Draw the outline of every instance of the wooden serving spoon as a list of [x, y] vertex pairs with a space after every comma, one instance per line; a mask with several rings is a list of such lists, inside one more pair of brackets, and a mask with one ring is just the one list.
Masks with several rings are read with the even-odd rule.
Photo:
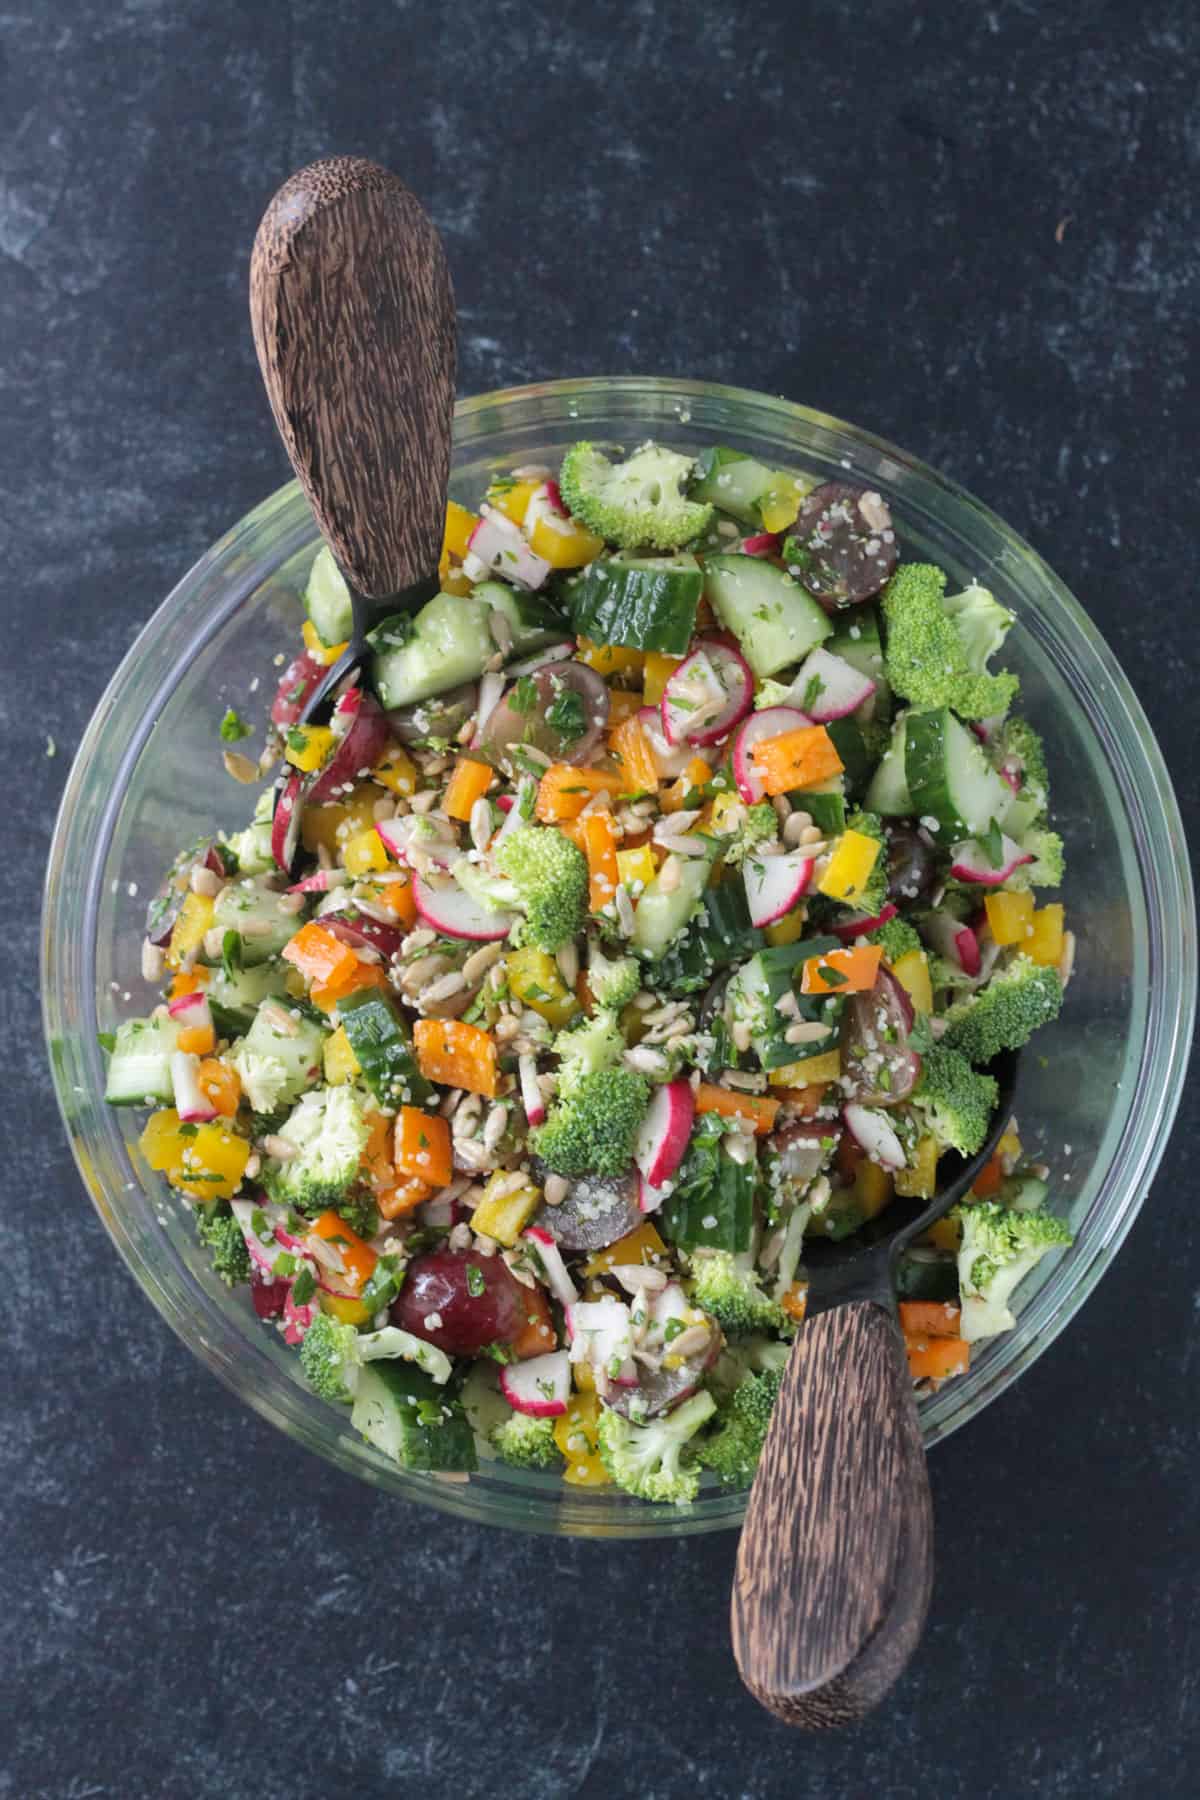
[[364, 158], [334, 157], [313, 163], [291, 175], [270, 201], [256, 234], [250, 268], [250, 311], [257, 354], [274, 417], [292, 465], [352, 594], [353, 630], [346, 650], [305, 702], [302, 723], [328, 713], [335, 690], [366, 654], [365, 634], [389, 612], [413, 610], [437, 590], [437, 568], [443, 535], [455, 388], [456, 326], [453, 292], [441, 238], [413, 195], [396, 176]]
[[932, 1515], [927, 1470], [895, 1297], [894, 1271], [899, 1253], [964, 1196], [995, 1148], [1011, 1112], [1018, 1054], [1007, 1053], [991, 1069], [999, 1084], [997, 1107], [988, 1139], [927, 1204], [895, 1202], [875, 1225], [839, 1243], [805, 1241], [804, 1258], [809, 1280], [805, 1321], [796, 1337], [751, 1494], [737, 1558], [731, 1613], [733, 1648], [742, 1679], [761, 1704], [789, 1724], [815, 1729], [853, 1723], [874, 1705], [902, 1672], [921, 1636], [932, 1584]]

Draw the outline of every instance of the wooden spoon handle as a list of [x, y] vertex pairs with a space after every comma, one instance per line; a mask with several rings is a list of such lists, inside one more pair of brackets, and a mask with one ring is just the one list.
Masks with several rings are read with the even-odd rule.
[[256, 233], [249, 276], [254, 341], [276, 424], [321, 528], [347, 578], [366, 597], [380, 600], [434, 574], [442, 544], [455, 380], [455, 318], [453, 293], [441, 239], [413, 195], [393, 174], [362, 158], [340, 157], [316, 162], [292, 175], [275, 194]]
[[805, 1322], [792, 1353], [750, 1499], [738, 1553], [732, 1608], [733, 1649], [745, 1684], [762, 1704], [790, 1724], [820, 1729], [850, 1723], [876, 1703], [902, 1670], [920, 1638], [932, 1582], [932, 1516], [925, 1460], [901, 1335], [894, 1318], [873, 1300], [844, 1303]]

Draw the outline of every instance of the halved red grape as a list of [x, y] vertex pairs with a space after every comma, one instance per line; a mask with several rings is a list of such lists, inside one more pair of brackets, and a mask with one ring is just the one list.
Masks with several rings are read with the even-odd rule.
[[517, 1281], [499, 1255], [483, 1256], [470, 1250], [456, 1251], [445, 1249], [420, 1254], [410, 1265], [400, 1294], [389, 1311], [392, 1322], [453, 1355], [476, 1356], [492, 1343], [508, 1345], [521, 1335], [527, 1324], [529, 1292]]
[[325, 665], [306, 651], [294, 659], [284, 670], [271, 709], [271, 717], [274, 724], [282, 729], [294, 724], [301, 714], [309, 696], [326, 673]]
[[909, 1097], [920, 1078], [921, 1056], [907, 1044], [913, 1023], [912, 1003], [905, 989], [889, 970], [881, 966], [875, 985], [868, 993], [854, 993], [848, 1000], [841, 1028], [842, 1088], [844, 1100], [870, 1106], [896, 1106]]
[[807, 496], [788, 535], [788, 568], [795, 570], [802, 585], [829, 611], [849, 606], [876, 596], [895, 569], [899, 550], [888, 509], [879, 494], [847, 483], [833, 482], [817, 487]]
[[605, 683], [595, 671], [576, 661], [561, 661], [544, 667], [514, 683], [490, 714], [483, 731], [483, 748], [498, 756], [525, 743], [559, 761], [575, 765], [585, 765], [602, 740], [609, 714], [609, 695]]
[[[550, 1232], [562, 1250], [570, 1252], [605, 1248], [633, 1230], [642, 1221], [637, 1199], [637, 1182], [634, 1174], [613, 1178], [589, 1175], [571, 1180], [564, 1200], [556, 1206], [543, 1205], [536, 1216], [534, 1223]], [[535, 1157], [531, 1165], [539, 1185], [544, 1185], [545, 1177], [551, 1172]]]

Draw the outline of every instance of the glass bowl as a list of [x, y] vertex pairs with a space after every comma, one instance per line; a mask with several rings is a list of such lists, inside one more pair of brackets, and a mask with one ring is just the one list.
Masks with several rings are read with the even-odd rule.
[[[471, 398], [457, 406], [451, 495], [474, 502], [495, 470], [556, 457], [580, 436], [632, 445], [649, 436], [692, 451], [719, 441], [773, 462], [875, 486], [893, 505], [907, 552], [942, 564], [956, 582], [980, 579], [1019, 615], [1006, 658], [1022, 674], [1024, 706], [1046, 736], [1057, 824], [1067, 842], [1067, 917], [1079, 940], [1075, 972], [1062, 1017], [1027, 1056], [1017, 1107], [1022, 1139], [1052, 1167], [1052, 1205], [1068, 1213], [1079, 1236], [1070, 1252], [1045, 1261], [1021, 1291], [1016, 1330], [983, 1346], [969, 1374], [920, 1402], [925, 1443], [934, 1445], [977, 1413], [1050, 1346], [1110, 1263], [1140, 1207], [1162, 1153], [1184, 1079], [1196, 974], [1195, 914], [1181, 822], [1163, 761], [1139, 702], [1086, 614], [1035, 552], [980, 503], [897, 448], [827, 416], [750, 391], [672, 380], [627, 378], [548, 383]], [[271, 496], [216, 543], [161, 605], [115, 674], [90, 723], [69, 778], [52, 844], [45, 895], [42, 982], [45, 1023], [58, 1099], [82, 1176], [111, 1237], [149, 1298], [196, 1356], [264, 1417], [344, 1470], [402, 1497], [477, 1521], [538, 1531], [607, 1536], [679, 1535], [738, 1526], [746, 1497], [707, 1486], [688, 1510], [647, 1506], [607, 1489], [571, 1490], [557, 1478], [486, 1464], [467, 1481], [404, 1473], [360, 1440], [345, 1415], [310, 1394], [279, 1334], [255, 1324], [245, 1292], [229, 1292], [209, 1274], [184, 1209], [135, 1154], [140, 1113], [105, 1107], [98, 1033], [147, 1005], [139, 974], [144, 902], [181, 844], [214, 828], [244, 825], [253, 796], [222, 774], [214, 727], [228, 704], [259, 718], [275, 685], [274, 662], [297, 645], [302, 583], [318, 538], [306, 503], [294, 483]]]

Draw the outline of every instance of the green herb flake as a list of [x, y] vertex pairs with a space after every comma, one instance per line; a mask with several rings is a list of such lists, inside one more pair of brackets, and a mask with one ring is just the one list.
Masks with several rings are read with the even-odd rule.
[[235, 709], [228, 708], [222, 718], [219, 727], [219, 733], [221, 740], [227, 743], [235, 743], [252, 735], [252, 727], [247, 724]]

